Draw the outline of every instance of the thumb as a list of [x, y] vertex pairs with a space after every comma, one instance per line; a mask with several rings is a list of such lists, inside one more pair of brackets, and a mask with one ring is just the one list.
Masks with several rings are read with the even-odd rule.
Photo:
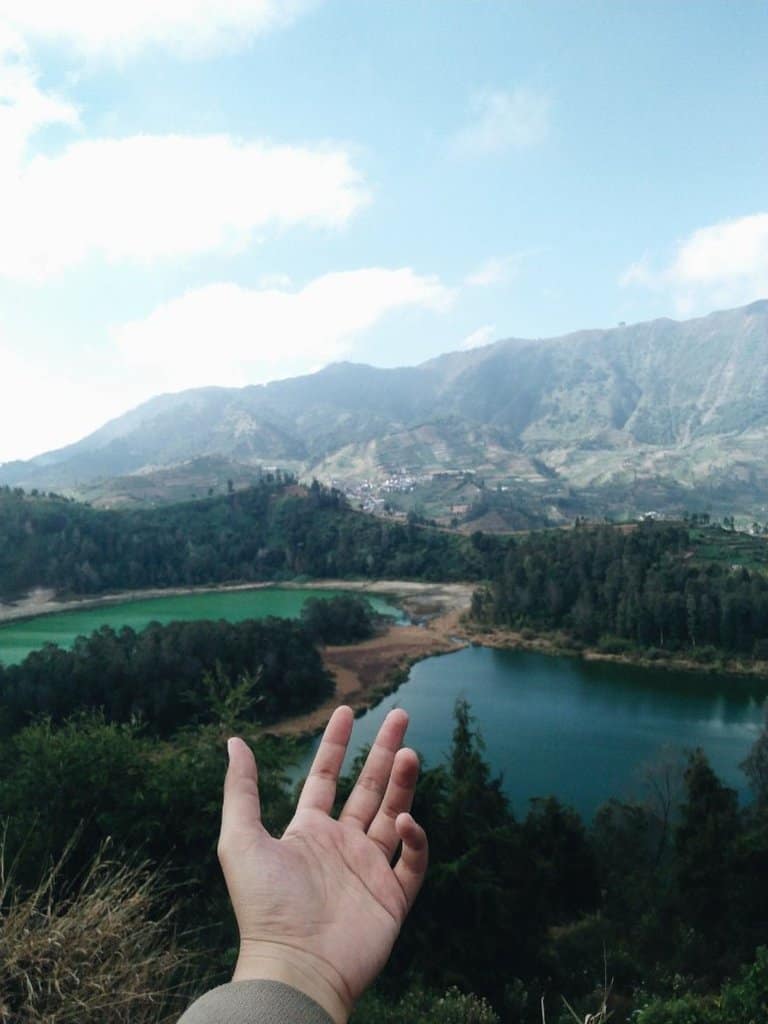
[[258, 773], [254, 756], [248, 745], [241, 738], [233, 737], [227, 741], [229, 764], [224, 784], [221, 834], [222, 838], [233, 832], [263, 832], [258, 785]]

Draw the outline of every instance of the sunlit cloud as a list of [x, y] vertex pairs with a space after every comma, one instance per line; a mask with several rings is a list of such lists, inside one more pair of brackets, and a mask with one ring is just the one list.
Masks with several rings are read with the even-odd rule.
[[438, 315], [448, 310], [455, 295], [435, 277], [408, 269], [369, 268], [323, 275], [301, 288], [246, 288], [226, 282], [192, 290], [156, 308], [145, 318], [112, 328], [109, 348], [94, 355], [94, 364], [85, 375], [62, 358], [56, 363], [6, 335], [0, 334], [0, 462], [27, 457], [76, 441], [109, 420], [159, 393], [209, 385], [242, 386], [315, 371], [333, 360], [349, 356], [367, 333], [391, 315], [426, 309]]
[[92, 258], [147, 266], [209, 252], [242, 250], [264, 230], [305, 225], [316, 228], [341, 228], [370, 198], [345, 149], [331, 146], [293, 146], [237, 140], [225, 135], [197, 137], [144, 135], [121, 139], [98, 139], [73, 142], [57, 155], [35, 157], [6, 176], [0, 194], [0, 276], [39, 281]]
[[471, 103], [471, 115], [468, 122], [452, 139], [452, 148], [457, 155], [468, 157], [482, 157], [496, 154], [509, 150], [521, 150], [531, 148], [541, 144], [548, 138], [550, 131], [551, 102], [548, 96], [529, 88], [520, 87], [510, 92], [497, 90], [476, 94]]
[[38, 74], [29, 58], [27, 48], [23, 40], [0, 21], [0, 155], [0, 188], [6, 188], [9, 178], [15, 174], [32, 136], [43, 127], [54, 124], [64, 124], [73, 127], [79, 124], [78, 110], [64, 98], [40, 88]]
[[14, 459], [29, 458], [40, 453], [75, 441], [95, 429], [115, 414], [115, 394], [94, 378], [86, 379], [73, 366], [69, 371], [53, 366], [49, 359], [31, 352], [16, 339], [0, 336], [0, 463]]
[[35, 134], [55, 124], [79, 131], [81, 118], [75, 106], [54, 92], [43, 89], [23, 38], [0, 23], [0, 276], [22, 280], [40, 281], [94, 257], [114, 263], [149, 265], [215, 251], [237, 252], [269, 232], [298, 225], [324, 229], [340, 229], [371, 198], [347, 148], [338, 144], [289, 145], [225, 135], [138, 135], [122, 138], [76, 138], [55, 152], [32, 155]]
[[330, 273], [316, 279], [300, 289], [272, 288], [246, 288], [230, 283], [213, 284], [187, 292], [154, 310], [148, 317], [113, 328], [112, 336], [121, 360], [130, 367], [141, 370], [154, 392], [214, 384], [237, 386], [310, 371], [349, 354], [362, 335], [392, 312], [420, 308], [439, 312], [448, 308], [453, 294], [436, 277], [417, 274], [411, 269], [368, 268], [354, 271]]
[[520, 260], [518, 256], [501, 258], [492, 258], [487, 260], [470, 272], [465, 278], [465, 284], [471, 287], [490, 287], [505, 283], [515, 277], [518, 273]]
[[470, 333], [459, 345], [459, 349], [465, 351], [484, 346], [492, 342], [496, 334], [496, 325], [490, 324], [481, 327]]
[[760, 213], [724, 221], [699, 229], [679, 243], [671, 261], [658, 270], [647, 256], [630, 266], [620, 277], [622, 286], [638, 286], [668, 293], [672, 297], [679, 315], [689, 315], [727, 306], [735, 306], [768, 296], [768, 213]]
[[219, 52], [241, 49], [261, 34], [288, 26], [320, 0], [228, 0], [224, 3], [213, 3], [208, 0], [134, 0], [116, 3], [103, 0], [0, 0], [0, 21], [28, 39], [62, 44], [85, 56], [105, 56], [120, 59], [126, 59], [149, 47], [163, 48], [176, 56], [206, 56]]

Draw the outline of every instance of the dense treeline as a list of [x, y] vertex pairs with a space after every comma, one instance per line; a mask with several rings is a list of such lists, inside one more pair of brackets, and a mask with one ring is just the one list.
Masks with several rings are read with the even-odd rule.
[[613, 638], [622, 638], [632, 644], [672, 651], [699, 650], [704, 661], [710, 647], [768, 659], [768, 581], [763, 573], [735, 565], [699, 561], [688, 528], [676, 525], [642, 524], [633, 530], [605, 527], [535, 533], [518, 542], [510, 540], [490, 586], [476, 594], [472, 612], [478, 620], [493, 624], [569, 630], [579, 641], [593, 643], [601, 638], [609, 649]]
[[662, 1002], [675, 992], [716, 992], [725, 977], [737, 977], [742, 966], [754, 960], [768, 916], [768, 734], [763, 733], [746, 766], [757, 797], [755, 806], [739, 808], [736, 793], [719, 782], [700, 749], [690, 753], [682, 766], [659, 765], [650, 779], [647, 803], [609, 802], [589, 826], [554, 797], [532, 801], [525, 819], [516, 819], [486, 763], [466, 705], [459, 703], [449, 762], [426, 772], [417, 795], [416, 812], [431, 837], [432, 863], [425, 889], [406, 928], [387, 976], [395, 993], [404, 975], [439, 990], [450, 984], [488, 997], [504, 1021], [540, 1022], [542, 995], [549, 1006], [548, 1020], [570, 1020], [562, 1011], [561, 994], [585, 1011], [596, 1009], [605, 971], [614, 984], [616, 1021], [650, 1000], [651, 992]]
[[391, 578], [480, 579], [485, 575], [485, 560], [470, 540], [416, 524], [388, 522], [351, 510], [342, 494], [313, 483], [308, 489], [279, 477], [224, 496], [153, 509], [104, 511], [59, 498], [26, 495], [18, 489], [0, 488], [0, 594], [13, 596], [38, 585], [83, 594], [112, 590], [221, 582], [231, 580], [253, 581], [286, 579], [301, 575], [320, 577], [382, 576]]
[[79, 637], [70, 651], [51, 644], [29, 654], [21, 664], [0, 668], [0, 727], [6, 734], [14, 732], [36, 715], [57, 723], [84, 709], [101, 709], [107, 722], [124, 723], [140, 720], [151, 732], [166, 736], [183, 726], [211, 722], [234, 684], [238, 687], [239, 698], [261, 722], [311, 709], [333, 692], [333, 681], [324, 668], [313, 637], [301, 623], [285, 619], [271, 618], [231, 623], [223, 620], [152, 624], [138, 632], [126, 626], [117, 631], [105, 625], [87, 637]]
[[337, 645], [362, 641], [372, 636], [375, 630], [375, 617], [370, 604], [365, 599], [353, 594], [341, 594], [331, 598], [308, 598], [302, 607], [301, 616], [302, 625], [317, 642]]
[[[414, 809], [432, 839], [429, 876], [380, 984], [355, 1015], [358, 1024], [388, 1024], [407, 1019], [422, 1024], [541, 1023], [540, 997], [544, 996], [549, 1024], [566, 1024], [561, 993], [584, 1015], [596, 1008], [606, 972], [613, 981], [613, 1021], [643, 1024], [725, 1024], [764, 1019], [768, 955], [760, 952], [768, 910], [768, 732], [761, 735], [746, 765], [756, 798], [752, 806], [740, 808], [735, 793], [720, 782], [699, 750], [676, 769], [660, 766], [644, 803], [609, 802], [589, 825], [553, 798], [534, 801], [522, 820], [513, 815], [498, 780], [488, 770], [467, 704], [459, 703], [450, 757], [423, 772]], [[84, 714], [61, 725], [37, 722], [0, 744], [0, 818], [6, 831], [6, 858], [17, 859], [19, 884], [30, 884], [78, 833], [76, 848], [62, 870], [62, 885], [74, 878], [108, 835], [118, 857], [146, 857], [165, 866], [173, 885], [167, 899], [180, 903], [180, 927], [194, 927], [184, 941], [196, 943], [205, 960], [227, 977], [234, 934], [215, 857], [225, 734], [248, 724], [228, 719], [178, 734], [172, 741], [151, 739], [135, 724], [107, 723], [102, 715]], [[292, 811], [282, 775], [287, 755], [274, 741], [258, 741], [264, 823], [279, 832]], [[440, 997], [451, 986], [489, 998], [494, 1010], [457, 994]], [[339, 802], [350, 791], [350, 778], [340, 785]]]

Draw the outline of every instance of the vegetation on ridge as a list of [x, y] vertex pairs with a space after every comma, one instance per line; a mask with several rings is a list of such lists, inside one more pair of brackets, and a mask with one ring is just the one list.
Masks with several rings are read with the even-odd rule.
[[410, 523], [391, 523], [351, 510], [343, 496], [316, 483], [305, 489], [289, 479], [277, 477], [241, 491], [195, 502], [136, 511], [102, 511], [56, 497], [31, 496], [17, 490], [0, 488], [0, 595], [13, 596], [40, 585], [80, 595], [127, 589], [198, 585], [230, 581], [286, 580], [304, 575], [325, 578], [365, 577], [416, 578], [436, 580], [481, 579], [485, 573], [484, 561], [469, 539]]
[[626, 653], [635, 649], [664, 653], [685, 651], [703, 664], [714, 660], [718, 650], [768, 661], [768, 578], [765, 573], [768, 542], [762, 538], [752, 538], [751, 566], [722, 559], [722, 552], [732, 550], [720, 540], [723, 531], [693, 531], [685, 525], [647, 523], [634, 529], [583, 526], [571, 531], [547, 531], [509, 540], [491, 583], [475, 594], [471, 611], [476, 621], [490, 625], [568, 631], [579, 643], [599, 645], [606, 653]]

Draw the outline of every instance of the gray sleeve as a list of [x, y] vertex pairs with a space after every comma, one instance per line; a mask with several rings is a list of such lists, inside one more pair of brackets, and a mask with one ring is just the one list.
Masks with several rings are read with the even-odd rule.
[[333, 1024], [332, 1019], [320, 1006], [307, 996], [282, 982], [264, 980], [234, 982], [221, 986], [206, 993], [190, 1006], [180, 1019], [178, 1024]]

